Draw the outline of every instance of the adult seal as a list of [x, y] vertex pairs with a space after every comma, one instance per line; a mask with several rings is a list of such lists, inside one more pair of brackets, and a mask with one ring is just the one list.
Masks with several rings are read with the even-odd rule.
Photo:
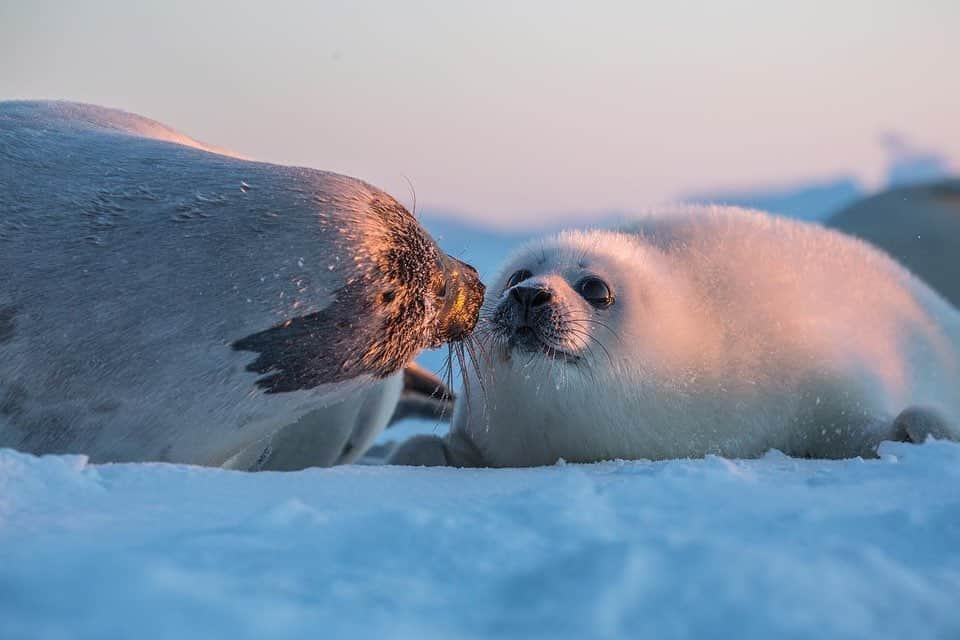
[[625, 231], [572, 231], [534, 242], [507, 261], [485, 300], [476, 334], [485, 345], [478, 375], [468, 371], [466, 385], [474, 402], [456, 407], [451, 433], [445, 437], [419, 437], [402, 444], [390, 457], [391, 463], [470, 466], [534, 466], [566, 461], [589, 462], [607, 459], [662, 459], [706, 456], [753, 457], [775, 448], [791, 456], [829, 458], [876, 455], [877, 444], [886, 439], [921, 441], [928, 437], [960, 437], [960, 312], [888, 256], [857, 239], [813, 225], [733, 208], [689, 208], [645, 217]]
[[[421, 349], [463, 339], [474, 325], [484, 289], [472, 268], [444, 254], [410, 214], [389, 195], [361, 181], [334, 173], [248, 161], [205, 146], [153, 120], [111, 109], [64, 102], [0, 102], [0, 393], [0, 445], [35, 453], [84, 452], [95, 462], [150, 460], [219, 465], [244, 458], [243, 452], [268, 450], [271, 437], [290, 425], [347, 431], [333, 446], [344, 448], [387, 423], [402, 389], [403, 368]], [[351, 451], [322, 452], [332, 462], [351, 460]], [[258, 454], [248, 467], [264, 463]]]

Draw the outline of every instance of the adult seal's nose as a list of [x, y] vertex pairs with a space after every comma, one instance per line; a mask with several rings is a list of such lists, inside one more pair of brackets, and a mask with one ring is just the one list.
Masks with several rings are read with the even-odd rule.
[[475, 327], [483, 300], [485, 289], [475, 268], [446, 254], [442, 259], [445, 263], [445, 282], [442, 307], [438, 315], [437, 338], [433, 347], [438, 346], [444, 342], [454, 342], [463, 340]]
[[510, 291], [510, 296], [525, 309], [531, 309], [542, 306], [548, 303], [552, 300], [553, 296], [550, 290], [546, 288], [537, 286], [515, 286]]

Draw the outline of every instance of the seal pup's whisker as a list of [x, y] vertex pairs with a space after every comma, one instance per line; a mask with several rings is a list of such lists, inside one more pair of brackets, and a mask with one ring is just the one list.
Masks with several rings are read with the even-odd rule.
[[478, 354], [482, 355], [482, 346], [471, 336], [463, 343], [469, 354], [469, 359], [473, 373], [476, 377], [481, 390], [482, 400], [485, 404], [487, 400], [487, 382], [484, 378], [481, 368], [482, 364], [479, 360]]

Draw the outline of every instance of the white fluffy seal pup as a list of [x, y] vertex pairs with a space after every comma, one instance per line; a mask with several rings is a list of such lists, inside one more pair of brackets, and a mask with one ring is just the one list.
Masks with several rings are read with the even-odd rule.
[[451, 432], [445, 437], [417, 437], [399, 446], [389, 459], [391, 463], [469, 466], [534, 466], [566, 461], [588, 462], [610, 459], [666, 459], [704, 456], [753, 457], [775, 448], [791, 456], [827, 458], [874, 456], [880, 440], [960, 436], [960, 313], [889, 257], [861, 241], [821, 227], [734, 208], [689, 208], [645, 218], [626, 231], [569, 231], [528, 245], [507, 261], [500, 274], [491, 281], [476, 332], [485, 346], [477, 374], [467, 371], [466, 388], [473, 401], [456, 407]]
[[928, 283], [956, 307], [960, 308], [960, 258], [957, 253], [960, 246], [960, 179], [954, 178], [933, 183], [895, 188], [860, 201], [838, 212], [828, 220], [827, 225], [866, 240], [885, 251]]
[[[140, 116], [89, 105], [55, 102], [4, 102], [0, 104], [0, 414], [0, 445], [35, 453], [85, 452], [95, 462], [148, 460], [217, 465], [244, 457], [244, 451], [266, 450], [274, 433], [295, 424], [352, 432], [334, 443], [364, 442], [389, 419], [402, 384], [403, 368], [421, 349], [463, 339], [473, 327], [484, 290], [473, 268], [444, 254], [405, 208], [385, 193], [359, 180], [321, 171], [253, 162], [222, 154], [160, 124]], [[340, 462], [350, 455], [339, 450], [313, 454]]]

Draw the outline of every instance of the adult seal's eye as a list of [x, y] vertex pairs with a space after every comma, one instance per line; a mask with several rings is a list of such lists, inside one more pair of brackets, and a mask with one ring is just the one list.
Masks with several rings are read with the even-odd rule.
[[529, 270], [523, 269], [514, 272], [507, 281], [505, 289], [509, 289], [515, 286], [521, 282], [529, 278], [533, 275]]
[[581, 296], [592, 305], [596, 307], [607, 307], [613, 304], [614, 300], [613, 292], [604, 280], [595, 276], [590, 276], [580, 281], [576, 287]]

